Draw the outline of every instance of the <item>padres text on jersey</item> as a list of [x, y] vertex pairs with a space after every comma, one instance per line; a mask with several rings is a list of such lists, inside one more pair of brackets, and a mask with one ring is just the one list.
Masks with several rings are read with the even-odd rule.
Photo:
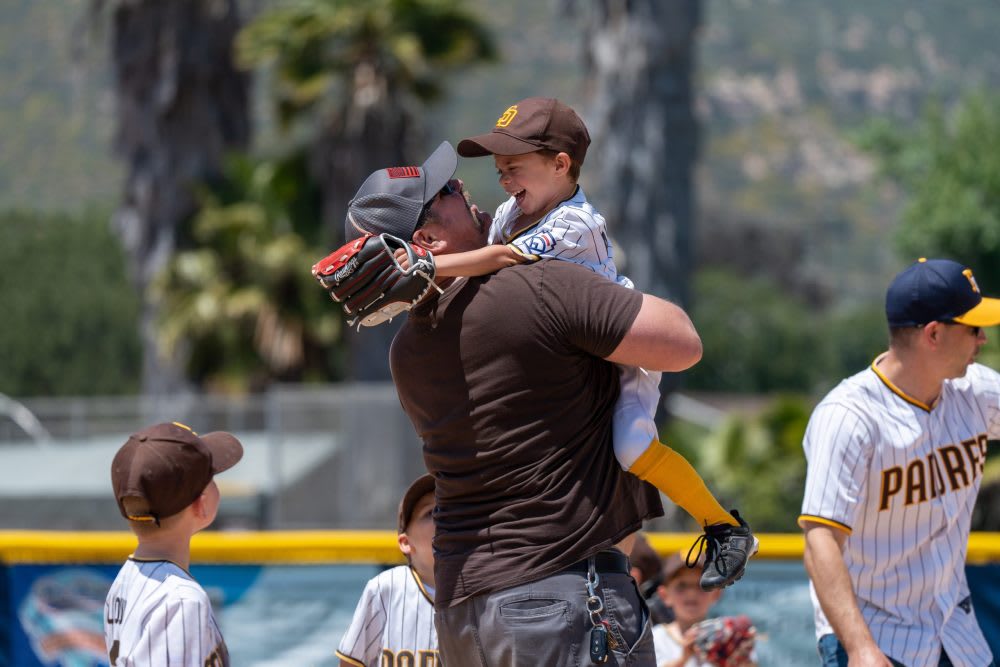
[[[945, 381], [937, 403], [930, 407], [906, 395], [878, 370], [877, 361], [868, 369], [841, 382], [814, 410], [803, 442], [807, 460], [829, 461], [829, 467], [809, 466], [800, 520], [830, 525], [849, 534], [843, 552], [861, 612], [882, 652], [911, 667], [936, 667], [942, 645], [955, 666], [989, 665], [992, 656], [978, 627], [964, 571], [971, 515], [981, 482], [987, 440], [1000, 438], [1000, 374], [980, 364], [971, 364], [964, 377]], [[819, 603], [811, 582], [817, 637], [834, 632]]]

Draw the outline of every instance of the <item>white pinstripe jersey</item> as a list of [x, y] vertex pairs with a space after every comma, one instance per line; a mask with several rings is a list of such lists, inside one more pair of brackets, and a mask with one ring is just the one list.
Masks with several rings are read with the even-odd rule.
[[[613, 259], [612, 246], [607, 236], [605, 219], [587, 200], [582, 188], [578, 186], [572, 197], [564, 201], [535, 224], [516, 234], [511, 234], [521, 212], [513, 196], [497, 208], [488, 238], [490, 244], [504, 243], [529, 261], [551, 258], [579, 264], [625, 287], [635, 288], [630, 278], [619, 275]], [[658, 434], [654, 418], [660, 397], [659, 386], [662, 374], [619, 364], [620, 393], [613, 415], [613, 448], [617, 459], [624, 470], [628, 470]]]
[[130, 557], [120, 570], [106, 597], [104, 629], [110, 665], [114, 667], [182, 666], [201, 667], [221, 667], [230, 665], [229, 655], [206, 592], [183, 568], [171, 562], [162, 560], [144, 561]]
[[[808, 468], [801, 517], [847, 531], [844, 555], [860, 610], [882, 652], [910, 667], [937, 666], [942, 645], [956, 667], [981, 667], [991, 662], [991, 654], [976, 620], [964, 571], [971, 515], [980, 485], [988, 439], [1000, 438], [1000, 373], [973, 363], [963, 378], [945, 381], [938, 402], [931, 408], [905, 395], [877, 370], [878, 358], [872, 367], [840, 383], [816, 408], [809, 422], [804, 442]], [[811, 585], [817, 637], [833, 632]]]
[[382, 572], [368, 582], [357, 605], [351, 624], [341, 641], [335, 654], [344, 662], [362, 667], [440, 667], [432, 595], [421, 581], [415, 570], [405, 564]]
[[619, 275], [613, 259], [612, 247], [606, 233], [606, 224], [604, 218], [587, 200], [582, 188], [578, 186], [573, 196], [556, 207], [535, 224], [517, 234], [512, 234], [513, 227], [521, 212], [513, 196], [497, 208], [489, 234], [489, 244], [505, 243], [516, 252], [531, 261], [547, 258], [561, 259], [583, 265], [597, 273], [631, 288], [632, 284], [629, 279]]

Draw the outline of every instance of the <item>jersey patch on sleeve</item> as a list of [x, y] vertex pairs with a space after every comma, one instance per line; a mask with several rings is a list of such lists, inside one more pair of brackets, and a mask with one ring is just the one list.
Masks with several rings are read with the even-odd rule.
[[552, 234], [547, 232], [541, 232], [519, 240], [517, 242], [522, 248], [527, 253], [535, 255], [543, 255], [551, 251], [556, 246], [556, 241]]

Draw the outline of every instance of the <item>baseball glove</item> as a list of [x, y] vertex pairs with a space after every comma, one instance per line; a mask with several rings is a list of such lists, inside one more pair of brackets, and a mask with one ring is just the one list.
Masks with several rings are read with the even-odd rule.
[[708, 619], [694, 625], [695, 635], [693, 650], [695, 655], [701, 660], [720, 667], [744, 667], [754, 664], [752, 657], [755, 641], [756, 631], [748, 617], [744, 615]]
[[[427, 250], [389, 234], [373, 235], [369, 234], [348, 243], [312, 266], [312, 274], [330, 294], [332, 299], [341, 304], [349, 319], [349, 326], [374, 326], [389, 321], [401, 313], [407, 311], [422, 299], [432, 288], [441, 291], [434, 283], [435, 267], [432, 255]], [[394, 255], [397, 250], [404, 250], [409, 265], [404, 269]]]

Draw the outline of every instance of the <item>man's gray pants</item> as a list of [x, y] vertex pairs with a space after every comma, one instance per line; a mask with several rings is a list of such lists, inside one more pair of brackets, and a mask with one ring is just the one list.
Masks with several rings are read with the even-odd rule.
[[615, 572], [599, 572], [600, 581], [596, 591], [603, 603], [602, 620], [607, 622], [609, 656], [605, 663], [593, 663], [590, 652], [590, 636], [594, 626], [587, 605], [587, 573], [564, 571], [537, 581], [471, 597], [457, 605], [434, 612], [441, 662], [448, 667], [574, 667], [601, 664], [611, 667], [655, 667], [655, 657], [648, 611], [630, 574]]

